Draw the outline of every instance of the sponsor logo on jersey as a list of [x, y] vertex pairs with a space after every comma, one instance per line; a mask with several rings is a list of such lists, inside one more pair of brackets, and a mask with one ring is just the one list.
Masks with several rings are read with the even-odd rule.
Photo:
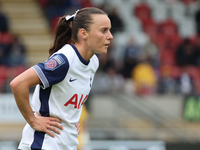
[[[74, 94], [64, 105], [64, 106], [73, 105], [75, 109], [80, 109], [81, 107], [87, 99], [88, 97], [88, 95], [85, 96], [82, 94], [80, 99], [79, 100], [78, 94]], [[84, 99], [82, 98], [85, 97]]]

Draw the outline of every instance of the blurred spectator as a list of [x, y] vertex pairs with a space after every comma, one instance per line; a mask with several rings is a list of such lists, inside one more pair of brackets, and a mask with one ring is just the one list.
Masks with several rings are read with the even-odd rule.
[[198, 9], [195, 14], [195, 17], [196, 29], [197, 34], [200, 35], [200, 4], [197, 5], [199, 5], [198, 8]]
[[[200, 54], [200, 35], [199, 35], [195, 37], [195, 41], [194, 39], [190, 39], [195, 46], [197, 52], [198, 51]], [[200, 57], [199, 55], [198, 62], [198, 67], [200, 67]]]
[[5, 59], [4, 54], [4, 50], [0, 44], [0, 65], [5, 65]]
[[13, 43], [11, 45], [9, 54], [8, 59], [8, 65], [12, 67], [14, 66], [18, 66], [22, 65], [23, 66], [27, 66], [26, 55], [25, 48], [24, 46], [18, 38], [19, 37], [15, 37]]
[[9, 56], [11, 44], [13, 41], [13, 35], [11, 33], [7, 32], [0, 32], [0, 42], [1, 56], [0, 55], [1, 59], [1, 64], [4, 65], [8, 66], [9, 64]]
[[184, 39], [183, 43], [177, 48], [176, 55], [176, 61], [178, 66], [185, 67], [189, 65], [196, 66], [198, 65], [199, 55], [200, 57], [200, 51], [196, 48], [195, 47], [190, 41], [190, 40], [186, 38], [187, 39]]
[[172, 94], [172, 93], [176, 94], [180, 93], [180, 79], [179, 68], [176, 67], [171, 65], [162, 65], [160, 68], [160, 73], [157, 84], [157, 93], [160, 94], [164, 94], [168, 93]]
[[181, 66], [182, 73], [180, 77], [180, 81], [181, 93], [186, 94], [190, 94], [192, 90], [194, 93], [199, 92], [199, 85], [200, 74], [198, 66], [199, 64], [200, 54], [200, 50], [197, 43], [197, 45], [195, 45], [187, 38], [186, 38], [181, 45], [177, 48], [176, 55], [177, 64], [180, 68]]
[[0, 31], [2, 32], [3, 31], [4, 32], [9, 30], [8, 20], [6, 16], [4, 16], [6, 15], [2, 13], [0, 9]]
[[108, 12], [108, 17], [110, 18], [112, 26], [111, 31], [112, 35], [113, 34], [117, 32], [123, 31], [124, 29], [124, 25], [123, 21], [120, 17], [118, 13], [118, 11], [116, 7], [113, 8], [112, 7], [110, 12]]
[[118, 74], [117, 73], [113, 68], [114, 67], [109, 67], [106, 72], [106, 76], [105, 77], [107, 81], [106, 81], [108, 89], [107, 89], [109, 93], [118, 92], [122, 92], [124, 88], [123, 87], [124, 83], [124, 79], [122, 75]]
[[187, 73], [183, 73], [181, 76], [180, 81], [180, 88], [182, 89], [180, 89], [182, 93], [183, 94], [187, 95], [191, 94], [192, 90], [193, 90], [192, 83], [191, 79]]
[[124, 84], [125, 81], [122, 75], [117, 73], [113, 66], [109, 66], [106, 71], [107, 72], [99, 71], [98, 71], [94, 79], [94, 81], [92, 91], [94, 93], [109, 94], [117, 92], [123, 92], [124, 86], [123, 88]]
[[148, 42], [149, 43], [146, 43], [143, 49], [142, 58], [148, 62], [148, 63], [152, 65], [154, 69], [158, 69], [159, 67], [160, 60], [159, 55], [160, 57], [159, 53], [159, 49], [157, 45], [156, 40], [153, 36], [151, 36]]
[[141, 58], [142, 48], [142, 47], [135, 43], [135, 41], [133, 37], [130, 37], [128, 44], [125, 48], [124, 51], [124, 58], [123, 67], [121, 71], [121, 72], [125, 78], [131, 78], [131, 72], [136, 65], [137, 65]]
[[113, 64], [113, 63], [108, 54], [106, 55], [98, 55], [99, 61], [99, 67], [98, 71], [106, 72], [107, 68], [111, 65]]
[[136, 94], [143, 96], [156, 93], [155, 92], [157, 79], [157, 78], [154, 71], [153, 67], [148, 63], [144, 62], [137, 64], [133, 70], [132, 71], [132, 78], [135, 86], [135, 90]]
[[[197, 35], [195, 38], [195, 42], [194, 39], [190, 39], [192, 44], [194, 44], [195, 48], [198, 53], [200, 53], [200, 39], [200, 35]], [[199, 68], [200, 66], [200, 54], [199, 55], [197, 65]]]

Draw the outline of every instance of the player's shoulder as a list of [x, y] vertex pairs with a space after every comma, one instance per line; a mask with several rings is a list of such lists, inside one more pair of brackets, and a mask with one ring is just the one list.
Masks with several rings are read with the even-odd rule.
[[94, 54], [90, 60], [91, 62], [95, 67], [96, 68], [100, 67], [99, 66], [99, 60], [96, 54]]
[[68, 59], [69, 63], [71, 59], [73, 59], [74, 54], [75, 54], [73, 49], [71, 45], [69, 44], [64, 45], [60, 50], [59, 50], [54, 54], [62, 54]]
[[67, 45], [64, 45], [61, 49], [56, 52], [57, 53], [61, 53], [65, 55], [66, 56], [71, 55], [73, 53], [73, 49], [70, 44], [65, 44]]
[[94, 54], [91, 59], [92, 61], [99, 62], [99, 60], [96, 54]]

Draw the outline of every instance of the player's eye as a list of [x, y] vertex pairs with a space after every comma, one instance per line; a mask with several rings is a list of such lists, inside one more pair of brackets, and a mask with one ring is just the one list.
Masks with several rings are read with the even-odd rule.
[[106, 33], [107, 29], [103, 29], [102, 32], [102, 33]]

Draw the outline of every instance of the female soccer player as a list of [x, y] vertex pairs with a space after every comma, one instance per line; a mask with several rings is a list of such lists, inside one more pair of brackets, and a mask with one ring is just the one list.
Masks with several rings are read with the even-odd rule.
[[[108, 46], [113, 37], [110, 32], [111, 24], [109, 19], [105, 12], [97, 8], [90, 7], [88, 8], [84, 8], [70, 16], [65, 16], [61, 17], [56, 28], [54, 43], [49, 51], [50, 57], [46, 62], [37, 64], [15, 78], [10, 84], [12, 90], [18, 107], [27, 123], [23, 130], [22, 138], [18, 148], [22, 150], [76, 150], [78, 145], [78, 139], [77, 141], [78, 133], [75, 124], [79, 122], [80, 117], [83, 104], [86, 100], [90, 91], [94, 76], [99, 64], [98, 59], [94, 53], [102, 54], [106, 54]], [[31, 106], [29, 102], [29, 88], [36, 85], [36, 87], [32, 99]]]

